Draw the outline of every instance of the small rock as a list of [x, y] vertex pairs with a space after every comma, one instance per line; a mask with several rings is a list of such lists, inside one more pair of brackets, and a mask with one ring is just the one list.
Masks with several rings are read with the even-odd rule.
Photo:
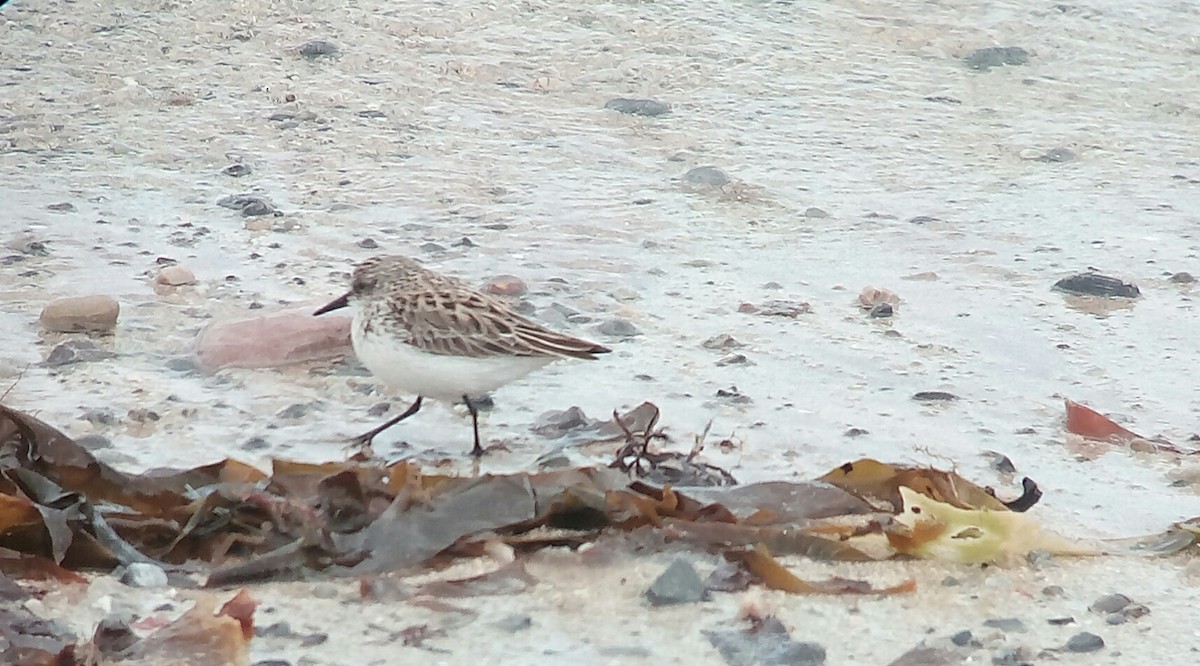
[[925, 224], [929, 223], [942, 222], [939, 218], [934, 217], [925, 215], [921, 215], [910, 218], [907, 223], [914, 224]]
[[996, 46], [977, 49], [964, 57], [964, 62], [968, 68], [980, 71], [986, 71], [995, 67], [1025, 65], [1029, 60], [1029, 54], [1025, 49], [1018, 47], [1006, 47]]
[[1056, 585], [1051, 585], [1043, 588], [1042, 592], [1043, 596], [1050, 598], [1065, 597], [1065, 591], [1063, 587]]
[[126, 566], [120, 577], [120, 582], [128, 586], [143, 588], [155, 588], [167, 586], [168, 580], [165, 571], [160, 567], [154, 564], [146, 562], [133, 562]]
[[293, 403], [276, 414], [279, 418], [286, 419], [298, 419], [303, 417], [308, 413], [310, 406], [309, 404], [301, 403]]
[[589, 427], [596, 424], [595, 420], [588, 418], [582, 409], [576, 405], [564, 410], [553, 410], [542, 413], [537, 419], [531, 429], [535, 433], [544, 437], [553, 438], [558, 438], [573, 430]]
[[746, 303], [739, 307], [739, 312], [756, 313], [762, 316], [796, 318], [801, 315], [811, 313], [811, 307], [809, 303], [783, 300], [769, 300], [758, 306]]
[[233, 178], [240, 178], [251, 174], [252, 170], [249, 166], [240, 163], [236, 164], [233, 164], [226, 167], [222, 170], [222, 173]]
[[504, 296], [517, 297], [521, 296], [527, 293], [528, 289], [526, 283], [518, 277], [511, 275], [501, 275], [492, 279], [486, 287], [486, 291], [492, 294]]
[[648, 99], [614, 98], [605, 103], [605, 108], [627, 114], [651, 117], [670, 113], [670, 106], [664, 103]]
[[756, 365], [753, 361], [749, 360], [744, 354], [734, 354], [725, 357], [717, 361], [716, 366], [721, 367], [736, 365]]
[[265, 449], [269, 447], [269, 443], [263, 438], [258, 436], [253, 436], [240, 446], [243, 450], [250, 451], [255, 451]]
[[96, 425], [111, 425], [116, 423], [116, 416], [111, 410], [100, 408], [87, 410], [80, 418], [87, 421]]
[[894, 306], [889, 303], [879, 303], [870, 309], [867, 314], [869, 318], [891, 318], [894, 314]]
[[890, 290], [869, 286], [863, 289], [857, 297], [857, 301], [861, 309], [870, 310], [876, 306], [882, 304], [898, 305], [901, 300], [899, 296]]
[[988, 627], [997, 629], [1004, 632], [1023, 633], [1027, 631], [1026, 625], [1019, 618], [999, 618], [985, 620], [983, 624]]
[[127, 416], [131, 421], [138, 423], [156, 422], [160, 420], [161, 416], [155, 411], [145, 408], [133, 408], [128, 411]]
[[60, 367], [69, 364], [98, 361], [116, 357], [115, 353], [102, 349], [90, 340], [69, 340], [55, 346], [50, 352], [42, 364], [47, 367]]
[[1121, 613], [1113, 613], [1106, 616], [1105, 620], [1106, 624], [1111, 625], [1119, 625], [1124, 624], [1127, 620], [1126, 616]]
[[825, 210], [815, 207], [809, 207], [804, 212], [805, 218], [816, 219], [820, 219], [829, 217], [829, 214]]
[[1076, 159], [1076, 154], [1068, 148], [1059, 147], [1050, 150], [1040, 155], [1035, 160], [1048, 163], [1060, 163], [1072, 161]]
[[340, 50], [336, 44], [323, 40], [311, 40], [299, 46], [298, 51], [299, 55], [309, 59], [314, 59], [323, 56], [333, 56], [338, 54]]
[[959, 400], [958, 396], [948, 392], [942, 391], [923, 391], [913, 394], [912, 399], [921, 402], [942, 402]]
[[718, 652], [726, 663], [733, 666], [820, 666], [826, 662], [826, 649], [816, 642], [793, 642], [785, 626], [773, 615], [755, 622], [748, 630], [701, 630]]
[[941, 585], [945, 587], [956, 587], [962, 585], [961, 581], [957, 578], [953, 576], [947, 576], [941, 581]]
[[1101, 614], [1118, 613], [1132, 602], [1130, 598], [1122, 594], [1111, 594], [1100, 598], [1093, 602], [1089, 607], [1089, 611]]
[[973, 635], [971, 631], [967, 630], [963, 630], [953, 635], [950, 639], [953, 644], [960, 647], [966, 646], [972, 643], [973, 639]]
[[357, 115], [362, 118], [375, 119], [380, 119], [388, 117], [383, 111], [375, 109], [367, 109], [358, 111]]
[[609, 294], [616, 300], [622, 302], [630, 302], [638, 300], [641, 298], [640, 294], [636, 291], [627, 287], [618, 287]]
[[734, 404], [748, 404], [752, 402], [751, 398], [741, 393], [736, 386], [731, 386], [726, 389], [719, 389], [715, 392], [716, 397], [724, 399]]
[[418, 247], [421, 251], [429, 253], [442, 252], [446, 251], [446, 247], [437, 243], [427, 242]]
[[1074, 623], [1074, 618], [1069, 616], [1063, 616], [1065, 617], [1051, 618], [1047, 620], [1048, 624], [1056, 626], [1062, 626]]
[[652, 606], [659, 606], [698, 602], [708, 599], [708, 592], [703, 582], [691, 564], [682, 558], [678, 558], [658, 577], [646, 592], [646, 596]]
[[509, 633], [514, 633], [532, 628], [532, 618], [528, 615], [515, 614], [504, 617], [493, 624], [496, 628]]
[[86, 450], [91, 451], [111, 448], [112, 444], [110, 440], [103, 436], [95, 434], [89, 434], [76, 439], [75, 442]]
[[356, 244], [357, 246], [364, 249], [374, 249], [378, 248], [378, 243], [374, 240], [370, 238], [365, 238], [360, 240]]
[[1026, 662], [1020, 649], [1011, 647], [1000, 647], [993, 655], [991, 659], [991, 663], [997, 666], [1020, 666]]
[[1105, 645], [1103, 639], [1098, 635], [1088, 632], [1080, 632], [1069, 639], [1065, 646], [1068, 651], [1078, 653], [1084, 653], [1093, 652], [1102, 649]]
[[453, 247], [464, 247], [468, 248], [473, 247], [477, 247], [477, 244], [468, 237], [464, 236], [450, 245]]
[[738, 341], [728, 334], [722, 333], [705, 340], [702, 344], [705, 349], [725, 351], [745, 347], [746, 345]]
[[1139, 603], [1131, 603], [1121, 610], [1122, 615], [1128, 619], [1136, 619], [1149, 614], [1151, 610], [1146, 606]]
[[379, 417], [388, 412], [391, 408], [391, 403], [387, 402], [381, 402], [374, 405], [367, 410], [367, 416]]
[[282, 215], [267, 198], [252, 194], [239, 194], [224, 197], [216, 202], [219, 206], [238, 211], [245, 217], [250, 217], [276, 215]]
[[177, 264], [162, 268], [157, 275], [155, 280], [157, 284], [171, 287], [195, 284], [197, 281], [195, 274], [185, 266]]
[[57, 332], [110, 331], [115, 327], [120, 311], [119, 303], [113, 297], [102, 295], [90, 295], [92, 296], [74, 297], [57, 299], [45, 306], [40, 315], [41, 325], [48, 330]]
[[865, 429], [856, 427], [851, 427], [842, 434], [846, 437], [854, 438], [867, 435], [870, 432]]
[[1196, 278], [1191, 274], [1187, 272], [1178, 272], [1170, 276], [1169, 281], [1176, 284], [1190, 284], [1196, 282]]
[[714, 166], [700, 166], [692, 169], [685, 173], [683, 177], [685, 181], [691, 184], [697, 185], [719, 187], [729, 184], [731, 181], [730, 177], [722, 170]]
[[1107, 297], [1136, 298], [1140, 296], [1140, 290], [1134, 285], [1112, 277], [1093, 272], [1087, 272], [1064, 278], [1054, 284], [1052, 289], [1073, 295]]
[[46, 209], [56, 212], [72, 212], [76, 210], [76, 207], [72, 204], [68, 202], [49, 204]]
[[625, 338], [638, 336], [642, 335], [641, 331], [628, 321], [624, 319], [617, 318], [613, 318], [605, 321], [598, 325], [597, 330], [600, 334], [607, 336]]

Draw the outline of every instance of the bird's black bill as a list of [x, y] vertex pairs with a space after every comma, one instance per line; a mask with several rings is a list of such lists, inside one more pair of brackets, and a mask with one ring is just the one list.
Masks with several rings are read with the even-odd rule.
[[347, 293], [315, 311], [312, 316], [318, 316], [326, 313], [335, 310], [348, 306], [348, 301], [349, 293]]

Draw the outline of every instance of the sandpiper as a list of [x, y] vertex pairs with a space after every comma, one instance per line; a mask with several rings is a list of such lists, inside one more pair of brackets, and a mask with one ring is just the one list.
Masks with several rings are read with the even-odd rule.
[[551, 330], [515, 312], [506, 302], [472, 288], [460, 280], [436, 272], [407, 257], [394, 255], [370, 257], [355, 267], [350, 291], [314, 312], [314, 316], [350, 305], [355, 306], [351, 337], [356, 355], [366, 368], [390, 386], [418, 397], [404, 412], [353, 440], [358, 446], [367, 447], [376, 435], [418, 412], [425, 397], [450, 402], [463, 401], [471, 414], [474, 432], [473, 456], [482, 455], [477, 409], [471, 401], [561, 358], [592, 359], [611, 350], [598, 344]]

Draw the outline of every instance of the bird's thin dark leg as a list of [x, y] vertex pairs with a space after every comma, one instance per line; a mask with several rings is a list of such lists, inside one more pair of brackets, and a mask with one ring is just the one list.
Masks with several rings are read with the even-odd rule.
[[418, 412], [422, 403], [422, 397], [418, 396], [414, 402], [402, 413], [386, 422], [380, 426], [369, 431], [351, 440], [352, 444], [361, 447], [368, 447], [371, 443], [374, 437], [389, 428]]
[[462, 398], [472, 417], [474, 438], [474, 446], [471, 455], [479, 457], [484, 454], [484, 450], [481, 445], [479, 433], [478, 420], [478, 412], [475, 406], [467, 395], [463, 395]]

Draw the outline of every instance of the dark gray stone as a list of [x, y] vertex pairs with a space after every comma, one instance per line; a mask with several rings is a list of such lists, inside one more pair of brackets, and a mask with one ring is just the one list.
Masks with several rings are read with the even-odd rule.
[[603, 322], [597, 326], [597, 330], [600, 334], [612, 337], [628, 338], [642, 335], [642, 332], [635, 326], [627, 320], [618, 318], [613, 318]]
[[951, 636], [951, 642], [955, 645], [961, 647], [967, 646], [971, 644], [973, 640], [973, 635], [971, 631], [967, 630], [963, 630]]
[[1022, 633], [1027, 631], [1026, 625], [1019, 618], [997, 618], [984, 621], [984, 626], [997, 629], [1007, 633]]
[[942, 402], [959, 400], [958, 396], [948, 392], [942, 391], [922, 391], [914, 394], [911, 399], [921, 402]]
[[653, 606], [659, 606], [698, 602], [708, 599], [708, 593], [704, 583], [690, 563], [681, 558], [673, 561], [663, 573], [655, 580], [646, 593], [647, 598]]
[[1076, 157], [1075, 153], [1068, 148], [1058, 147], [1050, 150], [1035, 159], [1038, 161], [1050, 163], [1060, 163], [1074, 161]]
[[615, 98], [610, 100], [605, 104], [605, 108], [627, 114], [652, 117], [666, 114], [670, 112], [670, 106], [664, 103], [648, 99]]
[[786, 629], [776, 617], [769, 617], [750, 630], [706, 630], [702, 631], [729, 666], [820, 666], [825, 663], [826, 652], [822, 645], [812, 642], [797, 642], [792, 640]]
[[323, 56], [332, 56], [337, 55], [340, 51], [339, 47], [334, 43], [323, 40], [311, 40], [301, 45], [298, 50], [299, 54], [304, 57], [310, 59], [314, 59]]
[[963, 58], [964, 62], [968, 68], [980, 71], [986, 71], [994, 67], [1024, 65], [1029, 62], [1029, 52], [1020, 47], [1000, 46], [977, 49]]
[[1104, 596], [1099, 598], [1089, 606], [1089, 610], [1096, 613], [1105, 614], [1115, 613], [1119, 612], [1132, 602], [1130, 598], [1122, 594], [1117, 593]]
[[225, 167], [222, 171], [223, 174], [231, 177], [238, 178], [249, 175], [253, 172], [250, 167], [246, 165], [238, 163]]
[[1103, 648], [1105, 644], [1102, 638], [1095, 634], [1088, 632], [1080, 632], [1069, 639], [1066, 644], [1066, 649], [1071, 652], [1080, 653], [1085, 653], [1097, 651]]
[[61, 343], [52, 349], [43, 363], [47, 367], [59, 367], [71, 364], [91, 362], [117, 357], [115, 353], [102, 349], [90, 340], [82, 339], [73, 339]]
[[1137, 286], [1112, 277], [1089, 271], [1061, 279], [1053, 285], [1053, 289], [1062, 292], [1074, 295], [1108, 297], [1135, 298], [1140, 297], [1140, 291]]
[[722, 170], [714, 166], [700, 166], [692, 169], [685, 173], [684, 180], [689, 183], [696, 185], [702, 185], [718, 187], [729, 184], [731, 181], [730, 177]]

